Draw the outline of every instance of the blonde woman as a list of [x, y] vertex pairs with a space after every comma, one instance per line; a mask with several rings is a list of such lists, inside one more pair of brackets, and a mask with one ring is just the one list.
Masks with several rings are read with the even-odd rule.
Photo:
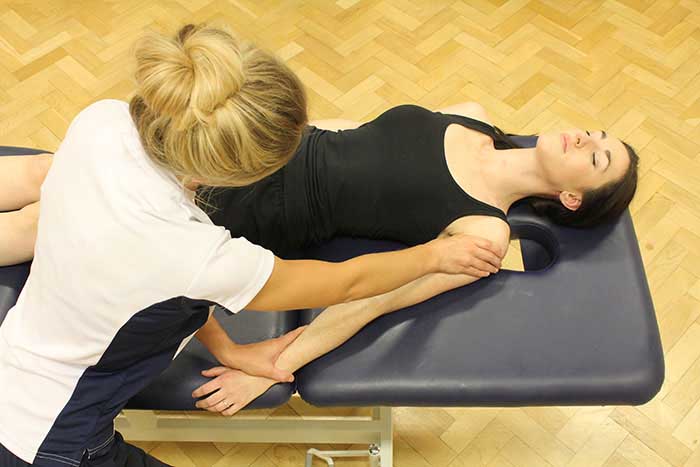
[[[129, 103], [107, 99], [88, 106], [73, 120], [55, 156], [0, 158], [0, 209], [20, 211], [2, 215], [3, 255], [16, 262], [34, 256], [30, 274], [16, 305], [8, 312], [0, 330], [0, 465], [82, 466], [165, 465], [125, 442], [113, 427], [113, 419], [127, 400], [160, 373], [195, 332], [223, 363], [249, 373], [289, 381], [291, 374], [276, 372], [268, 356], [288, 345], [299, 332], [258, 345], [255, 352], [233, 346], [213, 320], [203, 328], [215, 303], [235, 312], [244, 308], [260, 311], [321, 307], [385, 293], [432, 272], [458, 274], [485, 268], [493, 272], [500, 260], [469, 235], [434, 240], [400, 252], [370, 255], [335, 264], [315, 261], [286, 261], [212, 223], [195, 202], [195, 190], [199, 183], [214, 186], [245, 186], [266, 177], [288, 163], [299, 143], [307, 121], [305, 93], [297, 77], [275, 58], [217, 28], [186, 25], [172, 38], [153, 33], [139, 42], [135, 50], [137, 91]], [[39, 211], [35, 243], [20, 234], [31, 232]], [[50, 162], [51, 167], [44, 179], [42, 172]]]

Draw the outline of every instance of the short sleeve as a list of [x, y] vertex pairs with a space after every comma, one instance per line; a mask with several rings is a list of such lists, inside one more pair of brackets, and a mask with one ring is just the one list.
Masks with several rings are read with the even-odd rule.
[[232, 313], [236, 313], [248, 305], [264, 286], [268, 280], [272, 272], [274, 264], [274, 256], [272, 252], [250, 242], [244, 238], [232, 238], [227, 230], [221, 229], [221, 234], [213, 246], [212, 250], [194, 278], [186, 294], [188, 298], [208, 300], [222, 306]]

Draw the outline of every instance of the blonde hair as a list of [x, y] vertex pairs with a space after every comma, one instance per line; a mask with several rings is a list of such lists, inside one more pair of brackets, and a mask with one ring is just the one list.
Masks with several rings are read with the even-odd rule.
[[239, 41], [226, 30], [205, 25], [187, 24], [172, 38], [151, 31], [135, 44], [137, 91], [130, 101], [130, 111], [146, 152], [158, 164], [170, 170], [186, 184], [196, 180], [208, 186], [235, 187], [251, 184], [278, 170], [290, 160], [300, 142], [303, 130], [307, 122], [306, 95], [301, 82], [288, 67], [272, 55], [246, 42]]

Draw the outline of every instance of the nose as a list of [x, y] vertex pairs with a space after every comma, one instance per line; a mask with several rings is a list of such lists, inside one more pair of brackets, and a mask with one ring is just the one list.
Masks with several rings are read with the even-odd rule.
[[590, 137], [584, 132], [577, 132], [576, 131], [575, 136], [576, 147], [581, 147], [587, 143], [589, 141]]

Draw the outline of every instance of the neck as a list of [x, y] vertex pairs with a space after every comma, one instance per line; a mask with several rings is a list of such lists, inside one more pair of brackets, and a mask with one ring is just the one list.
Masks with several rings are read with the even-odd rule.
[[493, 197], [506, 212], [512, 204], [521, 199], [532, 196], [550, 196], [556, 190], [545, 178], [537, 161], [535, 148], [524, 148], [497, 150], [491, 147], [480, 154], [480, 161], [481, 173], [490, 193], [492, 193]]

